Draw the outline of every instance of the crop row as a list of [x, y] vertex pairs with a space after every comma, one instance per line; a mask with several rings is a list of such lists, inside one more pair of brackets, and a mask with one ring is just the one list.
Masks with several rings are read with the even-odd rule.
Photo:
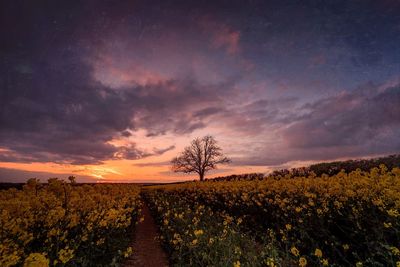
[[[348, 174], [342, 172], [334, 176], [310, 177], [298, 177], [291, 179], [248, 181], [190, 183], [177, 185], [154, 187], [154, 194], [175, 202], [165, 206], [176, 208], [182, 206], [187, 210], [203, 206], [215, 215], [211, 215], [216, 225], [207, 225], [218, 229], [219, 225], [216, 214], [220, 213], [242, 220], [237, 231], [243, 233], [252, 233], [257, 243], [264, 247], [273, 244], [274, 248], [265, 250], [276, 254], [264, 256], [264, 260], [271, 258], [277, 264], [286, 266], [292, 264], [318, 266], [400, 266], [400, 169], [388, 171], [385, 166], [373, 169], [369, 172], [355, 171]], [[168, 217], [168, 210], [160, 210], [161, 217]], [[235, 250], [232, 246], [231, 252]]]
[[40, 185], [34, 180], [25, 185], [23, 190], [12, 189], [0, 191], [0, 266], [12, 266], [16, 265], [33, 266], [111, 266], [117, 264], [124, 256], [128, 256], [131, 250], [128, 246], [127, 232], [137, 218], [141, 204], [139, 196], [140, 188], [132, 185], [80, 185], [68, 184], [58, 179], [50, 179], [48, 184]]
[[146, 197], [151, 209], [153, 212], [160, 229], [161, 235], [160, 237], [169, 253], [171, 263], [175, 266], [247, 266], [263, 266], [264, 259], [263, 255], [271, 254], [266, 252], [267, 247], [259, 247], [255, 239], [249, 235], [239, 231], [242, 219], [233, 217], [222, 211], [214, 211], [208, 207], [200, 204], [191, 203], [188, 199], [160, 190], [151, 190], [146, 192]]

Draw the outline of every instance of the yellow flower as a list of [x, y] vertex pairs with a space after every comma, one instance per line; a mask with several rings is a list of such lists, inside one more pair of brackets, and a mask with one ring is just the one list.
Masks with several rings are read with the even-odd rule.
[[195, 238], [191, 243], [193, 244], [191, 245], [196, 245], [198, 242], [197, 238], [196, 240]]
[[389, 221], [389, 223], [384, 222], [383, 224], [385, 228], [389, 228], [393, 226], [392, 225]]
[[240, 247], [235, 246], [234, 252], [236, 253], [234, 254], [239, 254], [240, 255], [242, 253]]
[[306, 258], [302, 257], [300, 257], [299, 262], [299, 266], [301, 267], [305, 267], [307, 265], [307, 261]]
[[65, 249], [61, 249], [58, 254], [58, 257], [60, 261], [64, 264], [71, 260], [73, 258], [74, 254], [74, 250], [70, 249], [67, 246]]
[[195, 230], [194, 232], [195, 236], [198, 236], [203, 234], [203, 230], [199, 229], [201, 230]]
[[321, 250], [317, 248], [314, 253], [314, 255], [320, 258], [321, 256], [322, 258], [322, 251]]
[[389, 209], [391, 210], [387, 211], [389, 216], [396, 217], [400, 216], [399, 212], [398, 211], [394, 209]]
[[396, 263], [396, 267], [400, 267], [400, 261], [397, 261]]
[[361, 262], [357, 262], [356, 265], [356, 267], [362, 267], [363, 265], [363, 263]]
[[106, 239], [102, 238], [96, 241], [96, 245], [100, 246], [100, 245], [104, 244], [105, 240]]
[[276, 267], [276, 266], [274, 258], [267, 258], [266, 262], [265, 262], [268, 267]]
[[128, 258], [133, 252], [133, 251], [132, 247], [128, 247], [126, 251], [125, 251], [123, 256], [126, 258]]
[[44, 254], [38, 253], [31, 253], [25, 260], [23, 266], [26, 267], [48, 267], [49, 265], [49, 260]]
[[286, 224], [285, 227], [289, 232], [292, 228], [291, 224]]
[[292, 247], [291, 249], [291, 253], [295, 256], [299, 256], [299, 251], [296, 247]]
[[329, 262], [328, 264], [328, 259], [323, 259], [322, 258], [321, 263], [323, 266], [328, 266]]
[[240, 267], [241, 266], [240, 261], [236, 261], [235, 263], [234, 261], [233, 267]]
[[349, 249], [349, 245], [347, 244], [345, 244], [342, 246], [344, 250], [348, 250]]
[[85, 233], [81, 238], [82, 241], [84, 242], [88, 240], [88, 237]]
[[391, 247], [390, 249], [393, 255], [398, 256], [400, 255], [400, 250], [396, 247]]

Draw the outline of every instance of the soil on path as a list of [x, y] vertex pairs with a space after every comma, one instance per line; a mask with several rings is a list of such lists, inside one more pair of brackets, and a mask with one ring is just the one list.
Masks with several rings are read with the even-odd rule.
[[160, 243], [157, 238], [157, 227], [146, 203], [144, 203], [140, 217], [144, 217], [144, 221], [140, 222], [136, 225], [135, 230], [132, 237], [133, 242], [130, 244], [133, 249], [133, 254], [126, 261], [123, 265], [125, 267], [165, 267], [169, 266], [168, 259], [166, 254], [162, 248]]

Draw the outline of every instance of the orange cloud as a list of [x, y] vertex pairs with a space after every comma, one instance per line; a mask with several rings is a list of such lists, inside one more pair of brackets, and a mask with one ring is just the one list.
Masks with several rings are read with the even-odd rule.
[[106, 55], [102, 55], [94, 60], [92, 63], [93, 69], [93, 75], [96, 80], [107, 86], [114, 88], [119, 88], [127, 86], [135, 85], [140, 85], [153, 84], [157, 83], [166, 79], [163, 75], [148, 69], [142, 65], [138, 64], [131, 59], [128, 61], [122, 62], [118, 62], [115, 58]]

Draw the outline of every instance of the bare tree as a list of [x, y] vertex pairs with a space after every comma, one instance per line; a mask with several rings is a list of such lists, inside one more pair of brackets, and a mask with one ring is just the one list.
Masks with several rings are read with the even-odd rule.
[[202, 138], [196, 138], [191, 142], [190, 146], [186, 147], [182, 153], [171, 161], [173, 171], [176, 172], [190, 173], [197, 172], [200, 178], [200, 182], [204, 180], [204, 176], [207, 171], [214, 169], [216, 169], [218, 164], [222, 164], [231, 162], [232, 161], [222, 154], [222, 150], [217, 144], [216, 140], [211, 136], [207, 135]]

